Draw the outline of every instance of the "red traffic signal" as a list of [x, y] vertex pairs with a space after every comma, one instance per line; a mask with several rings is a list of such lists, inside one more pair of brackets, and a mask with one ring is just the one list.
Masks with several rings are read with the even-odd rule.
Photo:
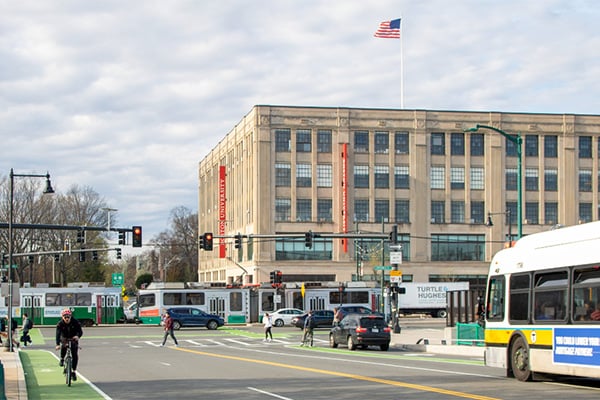
[[140, 226], [133, 226], [132, 229], [132, 247], [142, 247], [142, 227]]
[[213, 249], [213, 233], [208, 232], [203, 234], [201, 242], [201, 248], [206, 251], [212, 251]]

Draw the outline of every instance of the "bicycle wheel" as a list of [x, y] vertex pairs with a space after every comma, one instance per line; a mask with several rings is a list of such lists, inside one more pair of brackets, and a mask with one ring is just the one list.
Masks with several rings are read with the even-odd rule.
[[72, 372], [72, 359], [70, 355], [66, 357], [65, 358], [65, 370], [64, 368], [65, 373], [66, 383], [69, 387], [71, 386]]

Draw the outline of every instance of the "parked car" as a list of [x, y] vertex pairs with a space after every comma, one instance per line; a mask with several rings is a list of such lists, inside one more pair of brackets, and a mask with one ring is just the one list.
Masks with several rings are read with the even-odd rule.
[[383, 317], [383, 314], [373, 311], [369, 308], [364, 306], [346, 306], [342, 305], [342, 306], [337, 307], [340, 313], [341, 317], [340, 319], [344, 317], [345, 315], [353, 313], [360, 314], [375, 314]]
[[137, 322], [137, 302], [134, 302], [128, 306], [124, 309], [124, 322], [126, 323], [133, 322]]
[[293, 318], [304, 314], [304, 311], [296, 308], [283, 308], [277, 310], [269, 314], [272, 318], [273, 324], [276, 327], [282, 327], [285, 325], [290, 325]]
[[207, 313], [198, 308], [190, 307], [178, 307], [176, 308], [169, 308], [167, 311], [171, 316], [173, 320], [173, 329], [178, 330], [182, 327], [205, 327], [210, 330], [213, 330], [224, 325], [224, 319], [217, 315]]
[[[324, 327], [328, 328], [332, 327], [334, 314], [332, 310], [314, 310], [313, 315], [317, 328], [321, 328]], [[304, 326], [304, 322], [308, 314], [309, 313], [305, 313], [292, 319], [292, 325], [302, 329]]]
[[364, 349], [370, 346], [379, 346], [382, 351], [388, 351], [391, 339], [391, 330], [383, 317], [373, 314], [347, 314], [340, 322], [339, 324], [331, 329], [329, 337], [330, 347], [337, 348], [339, 344], [345, 343], [350, 350], [355, 350], [358, 346]]

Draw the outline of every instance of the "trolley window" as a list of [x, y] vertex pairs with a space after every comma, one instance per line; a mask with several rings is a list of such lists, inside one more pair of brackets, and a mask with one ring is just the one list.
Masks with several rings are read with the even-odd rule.
[[76, 296], [76, 302], [77, 306], [91, 306], [92, 304], [92, 297], [91, 293], [77, 293]]
[[166, 306], [180, 305], [184, 305], [183, 298], [183, 293], [164, 293], [163, 296], [163, 304]]
[[156, 305], [156, 301], [155, 294], [151, 293], [149, 294], [143, 294], [139, 296], [139, 308], [150, 307], [154, 306]]
[[243, 296], [241, 292], [234, 292], [230, 293], [230, 311], [243, 311]]
[[205, 304], [205, 302], [204, 293], [187, 293], [186, 297], [186, 301], [187, 305], [191, 305], [200, 306]]

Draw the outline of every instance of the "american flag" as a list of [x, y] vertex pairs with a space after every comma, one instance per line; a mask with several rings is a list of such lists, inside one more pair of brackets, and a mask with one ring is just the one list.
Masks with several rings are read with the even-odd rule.
[[379, 38], [383, 38], [400, 39], [400, 25], [401, 19], [396, 19], [394, 20], [381, 22], [377, 30], [374, 35], [375, 37]]

